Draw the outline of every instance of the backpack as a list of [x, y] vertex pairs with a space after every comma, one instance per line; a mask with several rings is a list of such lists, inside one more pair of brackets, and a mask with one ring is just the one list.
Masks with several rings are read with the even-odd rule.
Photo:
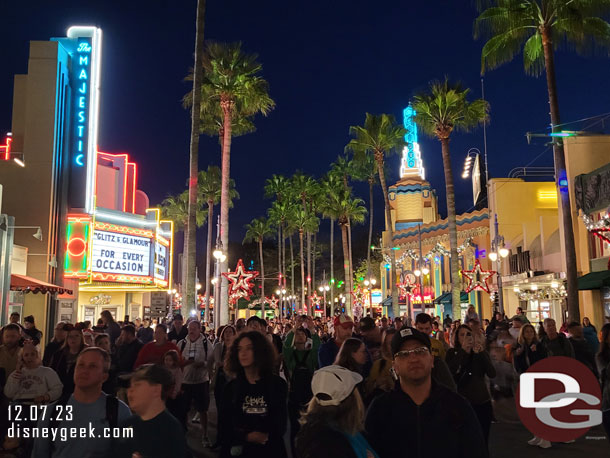
[[[105, 419], [107, 420], [109, 428], [116, 428], [118, 424], [118, 418], [119, 402], [118, 398], [112, 395], [106, 394], [105, 411]], [[63, 394], [54, 405], [56, 410], [57, 406], [66, 406], [71, 394]], [[49, 422], [49, 431], [59, 426], [60, 421], [58, 416], [53, 416]], [[56, 442], [51, 441], [49, 449], [50, 455], [51, 458], [55, 450], [55, 446]], [[52, 438], [50, 434], [48, 438]]]
[[[208, 351], [208, 341], [206, 337], [204, 336], [203, 341], [203, 345], [206, 359], [207, 361]], [[180, 354], [182, 355], [183, 352], [185, 347], [186, 347], [186, 338], [182, 340], [181, 341]]]
[[296, 365], [292, 372], [290, 379], [290, 388], [289, 399], [295, 403], [304, 404], [310, 401], [312, 397], [311, 382], [313, 377], [313, 373], [307, 365], [307, 361], [311, 350], [307, 350], [303, 354], [301, 359], [299, 359], [299, 353], [295, 352], [294, 354]]

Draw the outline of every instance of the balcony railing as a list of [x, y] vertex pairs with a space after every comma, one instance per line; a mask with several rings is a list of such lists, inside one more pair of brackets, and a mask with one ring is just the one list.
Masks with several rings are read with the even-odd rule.
[[515, 254], [511, 254], [509, 257], [510, 274], [516, 274], [526, 272], [531, 270], [530, 258], [530, 254], [529, 250], [527, 251], [519, 251]]

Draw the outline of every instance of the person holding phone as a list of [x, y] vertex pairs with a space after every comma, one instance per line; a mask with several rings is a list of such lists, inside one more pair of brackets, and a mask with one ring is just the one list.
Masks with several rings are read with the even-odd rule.
[[454, 336], [453, 348], [449, 349], [446, 356], [446, 362], [455, 380], [458, 392], [468, 400], [473, 408], [481, 426], [486, 443], [488, 443], [490, 427], [493, 416], [493, 411], [488, 384], [484, 377], [494, 378], [497, 374], [490, 357], [483, 344], [479, 339], [475, 339], [471, 328], [466, 325], [460, 325], [457, 329]]

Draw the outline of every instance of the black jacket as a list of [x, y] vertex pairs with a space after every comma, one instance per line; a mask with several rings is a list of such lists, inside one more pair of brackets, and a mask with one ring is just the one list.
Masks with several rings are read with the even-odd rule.
[[316, 422], [308, 423], [301, 427], [296, 437], [296, 442], [295, 446], [297, 458], [358, 458], [346, 436], [337, 430], [332, 428], [326, 423], [317, 420]]
[[437, 444], [441, 439], [443, 449], [450, 451], [451, 458], [487, 458], [489, 454], [478, 420], [469, 402], [459, 395], [432, 381], [432, 388], [429, 398], [418, 407], [407, 394], [397, 385], [397, 390], [383, 394], [375, 399], [368, 410], [365, 423], [365, 428], [369, 442], [380, 458], [395, 458], [399, 457], [418, 458], [428, 458], [431, 444]]
[[[536, 351], [532, 351], [531, 346], [523, 345], [517, 345], [513, 352], [513, 361], [515, 370], [519, 374], [523, 373], [532, 365], [548, 356], [547, 350], [543, 343], [540, 341], [535, 343]], [[517, 350], [523, 346], [523, 352], [519, 355], [517, 355]]]
[[115, 353], [116, 371], [118, 375], [132, 372], [136, 360], [139, 352], [145, 344], [143, 344], [137, 339], [128, 344], [124, 343], [116, 347]]

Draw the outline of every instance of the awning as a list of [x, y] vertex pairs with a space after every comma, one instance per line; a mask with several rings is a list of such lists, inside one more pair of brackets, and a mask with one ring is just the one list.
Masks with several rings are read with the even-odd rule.
[[45, 294], [47, 293], [72, 294], [72, 290], [67, 289], [61, 286], [56, 285], [44, 282], [34, 278], [22, 275], [12, 274], [11, 277], [11, 284], [10, 289], [13, 291], [20, 291], [26, 293], [32, 292], [33, 293], [41, 293]]
[[[446, 292], [440, 296], [435, 299], [434, 299], [433, 303], [438, 304], [452, 304], [452, 293], [450, 292]], [[460, 299], [462, 303], [466, 303], [470, 301], [469, 300], [468, 294], [463, 291], [461, 291], [460, 295]]]
[[391, 307], [392, 305], [392, 297], [390, 296], [388, 297], [379, 304], [383, 307]]
[[578, 290], [592, 290], [599, 289], [603, 287], [610, 287], [610, 270], [605, 270], [607, 271], [592, 272], [583, 276], [578, 278]]

